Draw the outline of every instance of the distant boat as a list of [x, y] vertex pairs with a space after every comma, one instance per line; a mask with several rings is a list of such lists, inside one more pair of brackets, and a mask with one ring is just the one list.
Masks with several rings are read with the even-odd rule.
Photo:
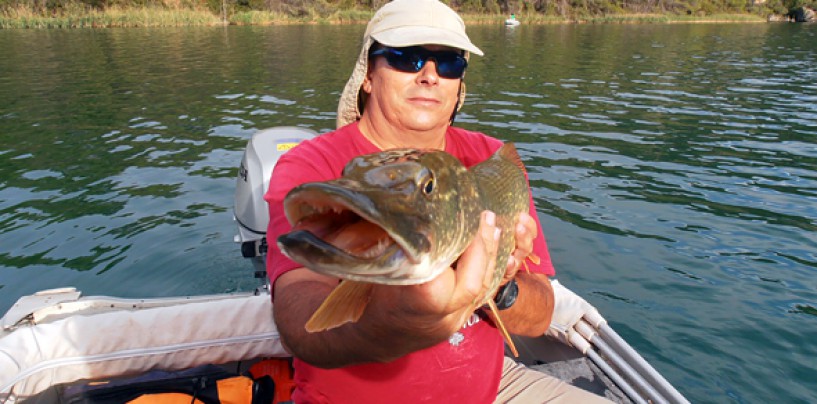
[[514, 14], [512, 14], [509, 18], [505, 20], [505, 25], [508, 26], [516, 26], [520, 25], [520, 24], [519, 20], [516, 19]]

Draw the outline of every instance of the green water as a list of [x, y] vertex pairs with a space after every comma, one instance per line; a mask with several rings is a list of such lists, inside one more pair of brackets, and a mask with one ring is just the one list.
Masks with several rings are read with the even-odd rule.
[[[817, 24], [680, 24], [672, 25], [471, 26], [468, 31], [487, 56], [473, 58], [466, 78], [469, 94], [458, 124], [516, 142], [530, 171], [533, 190], [560, 280], [600, 309], [616, 330], [693, 402], [817, 402], [817, 178]], [[75, 285], [85, 293], [133, 297], [212, 293], [252, 289], [256, 285], [233, 240], [232, 202], [235, 177], [244, 145], [255, 130], [278, 125], [298, 125], [325, 132], [333, 127], [337, 98], [354, 61], [364, 26], [292, 26], [164, 29], [56, 30], [0, 30], [0, 313], [20, 296], [47, 288]]]

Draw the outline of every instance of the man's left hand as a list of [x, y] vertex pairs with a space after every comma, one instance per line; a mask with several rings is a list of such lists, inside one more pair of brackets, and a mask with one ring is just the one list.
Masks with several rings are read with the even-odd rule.
[[509, 258], [505, 274], [501, 283], [502, 284], [506, 283], [515, 276], [519, 269], [523, 264], [524, 260], [533, 253], [533, 242], [537, 235], [537, 226], [535, 220], [526, 212], [520, 213], [518, 222], [515, 228], [516, 247]]

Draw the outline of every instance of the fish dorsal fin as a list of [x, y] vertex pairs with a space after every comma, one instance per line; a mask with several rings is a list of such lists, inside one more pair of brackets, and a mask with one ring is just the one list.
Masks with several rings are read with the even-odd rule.
[[518, 153], [516, 148], [514, 144], [510, 142], [504, 144], [496, 153], [496, 154], [518, 166], [523, 172], [527, 172], [525, 166], [521, 158]]
[[373, 285], [369, 283], [357, 282], [344, 280], [331, 292], [307, 322], [305, 326], [306, 331], [311, 333], [323, 331], [335, 328], [349, 322], [356, 322], [361, 317], [370, 297]]

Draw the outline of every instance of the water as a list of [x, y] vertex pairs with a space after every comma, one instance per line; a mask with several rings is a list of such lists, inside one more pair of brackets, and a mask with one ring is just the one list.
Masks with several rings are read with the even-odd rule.
[[[491, 26], [468, 27], [486, 57], [474, 57], [467, 76], [469, 96], [457, 123], [517, 143], [530, 172], [534, 194], [560, 279], [599, 308], [613, 326], [693, 402], [817, 402], [817, 280], [817, 47], [817, 26], [798, 24], [671, 25]], [[255, 283], [233, 240], [232, 204], [235, 176], [243, 148], [254, 130], [281, 125], [298, 125], [325, 132], [333, 127], [337, 98], [354, 61], [363, 26], [226, 27], [222, 28], [0, 31], [0, 253], [0, 313], [21, 295], [72, 284], [86, 293], [133, 297], [226, 292], [252, 289]]]

